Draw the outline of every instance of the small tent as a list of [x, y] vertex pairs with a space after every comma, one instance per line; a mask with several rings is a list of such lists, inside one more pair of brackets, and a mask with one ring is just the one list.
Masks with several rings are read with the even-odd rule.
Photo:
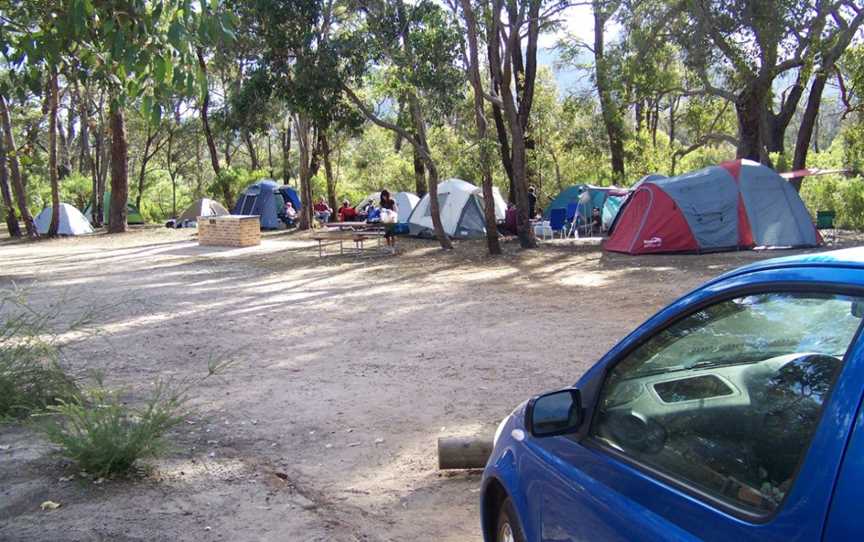
[[[144, 224], [145, 220], [137, 207], [132, 202], [127, 202], [127, 224]], [[109, 219], [111, 195], [111, 193], [106, 191], [103, 196], [103, 223], [107, 224]], [[89, 202], [83, 213], [89, 222], [92, 218], [91, 204]]]
[[[87, 218], [75, 207], [66, 203], [60, 203], [59, 210], [58, 234], [63, 235], [80, 235], [94, 232]], [[52, 219], [52, 206], [47, 206], [34, 219], [37, 232], [41, 235], [47, 234], [49, 230]]]
[[814, 246], [819, 243], [819, 237], [806, 207], [792, 186], [771, 169], [750, 160], [735, 160], [675, 177], [644, 181], [630, 196], [605, 247], [607, 250], [632, 254], [695, 251], [713, 251], [759, 247], [769, 248]]
[[207, 198], [200, 198], [187, 207], [183, 212], [176, 220], [179, 223], [185, 221], [197, 221], [197, 217], [217, 216], [229, 214], [227, 210], [217, 201]]
[[[485, 235], [484, 205], [481, 188], [459, 179], [450, 179], [438, 184], [438, 201], [441, 221], [446, 235], [457, 238], [478, 238]], [[430, 237], [434, 236], [429, 195], [427, 193], [416, 205], [408, 220], [409, 230], [412, 235], [423, 237]], [[505, 216], [506, 204], [496, 186], [493, 190], [496, 220], [503, 221]]]
[[414, 194], [409, 192], [399, 192], [393, 197], [398, 209], [398, 223], [407, 223], [412, 212], [420, 200], [420, 198]]
[[296, 190], [286, 185], [281, 185], [272, 180], [263, 179], [248, 186], [242, 191], [232, 211], [236, 215], [258, 215], [263, 229], [278, 229], [282, 223], [279, 216], [283, 211], [286, 201], [290, 201], [299, 214], [301, 202]]

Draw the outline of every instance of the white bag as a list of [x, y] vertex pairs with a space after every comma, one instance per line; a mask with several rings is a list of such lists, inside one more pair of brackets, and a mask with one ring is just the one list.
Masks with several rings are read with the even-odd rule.
[[381, 209], [380, 214], [380, 219], [381, 223], [388, 224], [395, 224], [398, 219], [398, 215], [395, 211], [388, 209]]

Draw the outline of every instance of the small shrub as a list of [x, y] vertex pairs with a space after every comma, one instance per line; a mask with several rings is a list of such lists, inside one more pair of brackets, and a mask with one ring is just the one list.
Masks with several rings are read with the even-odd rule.
[[[58, 333], [51, 326], [59, 317], [59, 307], [50, 307], [40, 311], [28, 304], [22, 291], [17, 290], [0, 290], [0, 370], [0, 419], [21, 418], [42, 410], [62, 400], [72, 400], [79, 391], [74, 379], [65, 372], [60, 365], [61, 350]], [[67, 324], [67, 331], [83, 325], [86, 317]]]
[[183, 420], [186, 395], [184, 391], [175, 389], [163, 382], [158, 382], [143, 408], [132, 408], [123, 403], [116, 392], [108, 390], [101, 385], [71, 400], [49, 407], [48, 411], [58, 416], [45, 419], [41, 426], [48, 439], [59, 446], [62, 455], [71, 459], [87, 472], [99, 476], [106, 476], [129, 473], [139, 460], [157, 456], [165, 450], [164, 434]]

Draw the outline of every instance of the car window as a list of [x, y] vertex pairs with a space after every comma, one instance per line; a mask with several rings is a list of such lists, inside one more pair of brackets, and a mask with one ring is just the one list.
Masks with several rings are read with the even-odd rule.
[[711, 305], [665, 328], [614, 366], [604, 384], [591, 435], [634, 459], [716, 497], [758, 513], [770, 513], [779, 505], [794, 481], [795, 474], [817, 426], [823, 406], [841, 368], [845, 354], [861, 323], [862, 298], [831, 294], [767, 293], [745, 296]]

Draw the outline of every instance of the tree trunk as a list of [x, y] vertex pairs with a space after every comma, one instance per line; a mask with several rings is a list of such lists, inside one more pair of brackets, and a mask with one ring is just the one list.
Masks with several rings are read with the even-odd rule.
[[273, 159], [271, 139], [271, 132], [268, 128], [267, 137], [267, 152], [268, 170], [270, 178], [275, 178], [274, 166]]
[[[205, 83], [205, 87], [200, 106], [200, 114], [202, 123], [202, 127], [205, 137], [210, 155], [212, 168], [218, 179], [221, 171], [219, 163], [218, 153], [209, 123], [209, 105], [210, 101], [209, 88]], [[202, 48], [197, 46], [196, 50], [199, 66], [205, 79], [207, 78], [207, 67]], [[226, 204], [230, 205], [231, 201], [226, 201]]]
[[311, 180], [312, 175], [311, 168], [313, 148], [312, 150], [310, 133], [312, 129], [310, 122], [303, 115], [298, 115], [295, 119], [300, 158], [299, 176], [301, 208], [298, 212], [300, 218], [299, 227], [302, 231], [310, 228], [312, 223]]
[[625, 177], [624, 144], [624, 128], [620, 112], [611, 95], [611, 84], [609, 70], [604, 50], [604, 28], [609, 16], [603, 13], [602, 4], [599, 0], [593, 0], [594, 33], [595, 78], [601, 109], [602, 117], [609, 141], [611, 166], [617, 181], [623, 181]]
[[59, 226], [60, 201], [59, 192], [58, 165], [58, 106], [59, 96], [58, 87], [57, 74], [52, 68], [52, 72], [49, 76], [48, 89], [49, 111], [49, 178], [51, 190], [52, 206], [52, 216], [48, 232], [48, 237], [57, 237]]
[[111, 144], [111, 198], [110, 203], [108, 233], [121, 233], [127, 231], [128, 172], [128, 145], [126, 137], [124, 114], [122, 109], [117, 105], [112, 104], [110, 112]]
[[260, 169], [260, 164], [259, 157], [250, 133], [246, 130], [242, 130], [242, 137], [247, 148], [247, 152], [249, 153], [250, 157], [250, 162], [251, 170], [255, 171]]
[[336, 197], [336, 185], [337, 179], [334, 177], [331, 160], [331, 150], [328, 137], [322, 129], [319, 137], [320, 147], [324, 165], [327, 189], [327, 198], [329, 207], [334, 210], [338, 208]]
[[290, 122], [286, 122], [285, 127], [281, 134], [282, 160], [282, 176], [284, 185], [288, 185], [291, 177], [290, 155], [291, 143], [291, 126]]
[[764, 150], [764, 142], [763, 138], [765, 106], [767, 92], [758, 83], [753, 83], [738, 95], [735, 105], [738, 123], [738, 145], [735, 158], [742, 159], [747, 159], [759, 162], [767, 162]]
[[[521, 21], [509, 20], [510, 35], [505, 38], [508, 42], [505, 50], [505, 54], [501, 55], [499, 46], [491, 47], [490, 69], [492, 73], [494, 85], [500, 92], [500, 100], [509, 128], [512, 164], [514, 179], [515, 196], [519, 219], [517, 228], [521, 248], [526, 249], [536, 247], [536, 240], [530, 221], [528, 199], [528, 187], [526, 169], [526, 156], [525, 137], [511, 86], [512, 78], [512, 58], [510, 51], [517, 38], [511, 33], [520, 31]], [[497, 42], [501, 33], [501, 0], [496, 0], [487, 21], [488, 34], [487, 40]]]
[[152, 128], [148, 123], [144, 151], [141, 158], [138, 179], [138, 187], [136, 199], [136, 206], [140, 211], [145, 186], [146, 168], [150, 158], [150, 148], [153, 142], [154, 137], [152, 133]]
[[421, 198], [426, 194], [427, 190], [426, 173], [423, 161], [416, 147], [412, 146], [413, 162], [413, 166], [415, 181], [415, 192], [417, 196]]
[[487, 249], [491, 255], [501, 255], [501, 249], [497, 227], [497, 218], [495, 212], [495, 206], [492, 173], [489, 152], [489, 142], [487, 136], [487, 123], [485, 113], [482, 83], [480, 73], [476, 18], [470, 0], [460, 0], [465, 16], [469, 49], [469, 61], [468, 70], [469, 80], [473, 88], [473, 98], [475, 118], [482, 176], [482, 187], [484, 199], [484, 215], [486, 226]]
[[0, 94], [0, 123], [2, 126], [4, 142], [4, 146], [7, 151], [7, 161], [11, 178], [12, 191], [17, 204], [20, 217], [24, 222], [28, 237], [38, 237], [32, 215], [30, 213], [27, 203], [27, 195], [18, 159], [15, 151], [16, 147], [11, 125], [11, 118], [8, 103], [4, 95]]
[[[493, 117], [495, 125], [502, 165], [508, 177], [508, 203], [515, 203], [515, 193], [513, 169], [512, 164], [511, 153], [506, 125], [501, 107], [496, 104], [492, 104]], [[492, 62], [493, 54], [492, 48], [496, 46], [497, 50], [495, 57], [500, 57], [500, 49], [497, 39], [496, 41], [487, 43], [487, 56], [490, 63]], [[500, 89], [493, 76], [491, 83], [492, 85], [492, 90], [494, 94], [500, 96]]]
[[4, 138], [0, 136], [0, 195], [2, 195], [3, 209], [9, 235], [14, 238], [21, 237], [21, 232], [16, 214], [13, 200], [9, 185]]
[[[812, 83], [808, 99], [802, 118], [796, 141], [792, 170], [797, 170], [805, 168], [811, 140], [814, 132], [818, 117], [823, 91], [827, 81], [828, 74], [820, 70], [816, 75]], [[796, 191], [800, 191], [803, 178], [794, 178], [790, 181]]]

